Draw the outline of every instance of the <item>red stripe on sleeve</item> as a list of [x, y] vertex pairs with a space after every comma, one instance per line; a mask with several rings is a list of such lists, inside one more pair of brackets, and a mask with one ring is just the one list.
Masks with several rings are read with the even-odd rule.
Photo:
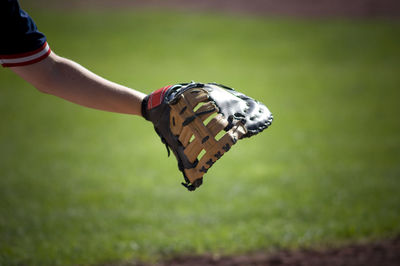
[[5, 59], [16, 59], [18, 58], [30, 56], [35, 54], [41, 51], [46, 47], [47, 43], [46, 41], [41, 47], [33, 51], [28, 52], [24, 53], [15, 54], [9, 55], [0, 55], [0, 58]]
[[44, 59], [48, 57], [51, 52], [51, 51], [50, 47], [49, 49], [46, 53], [39, 57], [29, 61], [26, 61], [18, 63], [5, 63], [1, 65], [4, 67], [11, 67], [24, 66], [36, 63], [43, 60]]

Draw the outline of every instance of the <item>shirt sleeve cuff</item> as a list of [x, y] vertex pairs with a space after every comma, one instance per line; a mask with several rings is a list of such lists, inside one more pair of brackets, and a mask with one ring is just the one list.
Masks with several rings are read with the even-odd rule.
[[12, 67], [29, 65], [35, 63], [36, 63], [48, 57], [51, 52], [51, 50], [47, 42], [45, 42], [42, 47], [33, 51], [19, 54], [5, 55], [0, 55], [0, 62], [3, 67]]

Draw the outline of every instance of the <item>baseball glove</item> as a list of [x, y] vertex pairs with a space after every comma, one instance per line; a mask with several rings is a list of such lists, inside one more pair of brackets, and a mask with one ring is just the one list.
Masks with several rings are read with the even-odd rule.
[[265, 105], [253, 99], [226, 86], [214, 83], [205, 84], [192, 82], [163, 87], [146, 96], [142, 104], [142, 113], [144, 118], [152, 122], [157, 133], [161, 137], [161, 141], [166, 145], [169, 157], [171, 148], [177, 159], [179, 169], [183, 174], [185, 180], [182, 184], [191, 192], [202, 184], [203, 176], [216, 161], [236, 143], [238, 139], [252, 136], [262, 131], [272, 124], [273, 116]]

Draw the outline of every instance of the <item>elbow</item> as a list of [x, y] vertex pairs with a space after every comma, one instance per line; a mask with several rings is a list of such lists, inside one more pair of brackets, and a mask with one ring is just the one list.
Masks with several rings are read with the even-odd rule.
[[46, 94], [52, 94], [54, 95], [59, 87], [63, 85], [63, 81], [59, 79], [59, 74], [58, 69], [56, 64], [53, 64], [48, 70], [41, 73], [41, 77], [31, 83], [39, 92]]
[[40, 92], [44, 94], [52, 94], [52, 88], [51, 90], [50, 86], [46, 85], [35, 85], [34, 87]]
[[30, 65], [16, 67], [12, 67], [11, 70], [36, 88], [39, 92], [47, 94], [53, 94], [57, 87], [58, 71], [58, 65], [59, 57], [52, 52], [48, 57], [41, 61]]

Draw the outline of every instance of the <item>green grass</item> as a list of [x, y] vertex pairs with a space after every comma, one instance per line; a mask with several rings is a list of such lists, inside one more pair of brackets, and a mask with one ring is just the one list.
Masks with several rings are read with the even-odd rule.
[[6, 69], [0, 71], [0, 114], [2, 119], [0, 137], [0, 265], [84, 265], [125, 260], [152, 260], [184, 253], [206, 253], [229, 254], [281, 248], [319, 247], [391, 237], [400, 233], [400, 124], [398, 103], [400, 96], [400, 22], [386, 21], [291, 20], [214, 15], [152, 12], [33, 12], [33, 16], [55, 52], [76, 61], [104, 77], [148, 93], [167, 84], [192, 80], [224, 83], [266, 103], [275, 115], [275, 120], [270, 129], [256, 137], [241, 141], [213, 167], [205, 177], [205, 184], [195, 193], [188, 192], [179, 184], [182, 179], [174, 158], [167, 158], [165, 149], [149, 123], [139, 118], [86, 109], [48, 95], [41, 94]]

